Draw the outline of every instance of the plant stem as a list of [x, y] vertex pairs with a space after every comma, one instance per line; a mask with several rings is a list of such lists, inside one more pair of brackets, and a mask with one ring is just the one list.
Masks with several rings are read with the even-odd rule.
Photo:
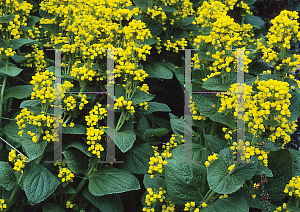
[[214, 122], [213, 123], [210, 131], [210, 135], [213, 135], [215, 132], [216, 124], [218, 123]]
[[206, 194], [203, 199], [203, 202], [207, 197], [212, 191], [211, 188]]
[[119, 119], [115, 130], [117, 131], [115, 132], [119, 131], [122, 126], [124, 122], [124, 117], [126, 113], [127, 112], [123, 111], [122, 112]]
[[213, 191], [212, 191], [208, 197], [204, 200], [205, 203], [209, 203], [207, 202], [217, 193]]
[[1, 97], [0, 102], [0, 124], [1, 126], [2, 111], [3, 98], [4, 94], [5, 87], [7, 79], [7, 74], [5, 74], [1, 90], [1, 94], [0, 95], [1, 95], [0, 99]]
[[80, 182], [75, 190], [75, 193], [71, 195], [71, 196], [68, 200], [72, 202], [72, 201], [76, 196], [85, 184], [87, 180], [88, 177], [90, 176], [94, 169], [97, 164], [98, 166], [98, 163], [97, 163], [92, 166], [90, 168], [88, 172], [85, 177], [86, 177], [86, 179], [82, 179], [81, 182]]
[[8, 208], [3, 211], [4, 212], [6, 212], [10, 206], [12, 201], [14, 197], [17, 192], [23, 177], [23, 173], [22, 172], [19, 176], [17, 183], [17, 184], [14, 188], [11, 194], [7, 203]]

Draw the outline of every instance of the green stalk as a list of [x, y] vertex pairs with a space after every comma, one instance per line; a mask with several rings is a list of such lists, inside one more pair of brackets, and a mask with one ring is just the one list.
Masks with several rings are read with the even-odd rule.
[[15, 195], [18, 191], [18, 189], [22, 180], [23, 176], [23, 174], [22, 172], [19, 176], [17, 183], [17, 184], [14, 188], [7, 203], [8, 208], [3, 211], [4, 212], [8, 211], [8, 209], [10, 206], [13, 199]]
[[85, 184], [87, 180], [88, 177], [90, 176], [94, 169], [97, 164], [97, 163], [92, 166], [91, 167], [86, 175], [86, 178], [81, 180], [81, 181], [75, 190], [75, 193], [71, 195], [71, 197], [67, 200], [70, 201], [72, 202], [72, 201], [76, 196]]
[[[0, 99], [1, 97], [0, 102], [0, 124], [1, 126], [2, 112], [2, 108], [4, 93], [5, 87], [7, 79], [7, 74], [5, 74], [1, 90], [1, 94], [0, 95], [1, 95]], [[7, 63], [6, 66], [7, 68]]]
[[208, 197], [203, 201], [207, 204], [208, 204], [208, 201], [212, 199], [211, 198], [217, 193], [214, 191], [212, 191]]
[[295, 198], [295, 202], [297, 209], [298, 207], [299, 201], [299, 197], [298, 196]]
[[123, 124], [125, 120], [126, 115], [125, 117], [126, 112], [124, 111], [123, 110], [119, 119], [115, 130], [117, 131], [115, 132], [119, 131]]
[[211, 189], [210, 189], [206, 194], [203, 199], [203, 201], [207, 198], [208, 194], [209, 196], [212, 191]]

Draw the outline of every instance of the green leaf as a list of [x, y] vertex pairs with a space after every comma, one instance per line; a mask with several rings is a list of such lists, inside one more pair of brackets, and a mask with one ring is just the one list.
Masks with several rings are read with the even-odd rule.
[[151, 175], [147, 174], [144, 175], [143, 183], [146, 189], [151, 188], [154, 190], [155, 189], [160, 189], [158, 188], [163, 187], [164, 181], [164, 179], [158, 176], [156, 176], [153, 178], [151, 178]]
[[277, 120], [273, 120], [269, 119], [268, 120], [264, 120], [263, 123], [265, 125], [269, 125], [273, 127], [276, 127], [280, 125], [280, 124]]
[[6, 74], [10, 76], [14, 76], [13, 77], [18, 75], [23, 69], [13, 66], [7, 66], [9, 67], [4, 67], [0, 68], [0, 73]]
[[0, 186], [4, 187], [7, 190], [12, 190], [13, 188], [16, 184], [17, 180], [13, 170], [9, 164], [9, 163], [1, 161], [0, 162]]
[[250, 161], [248, 162], [244, 162], [238, 166], [236, 170], [234, 171], [237, 172], [243, 172], [245, 177], [245, 178], [243, 179], [248, 180], [255, 175], [255, 174], [257, 170], [258, 162], [258, 158], [256, 155], [255, 157], [251, 157]]
[[279, 150], [274, 152], [270, 152], [268, 155], [268, 168], [272, 171], [273, 175], [273, 177], [268, 179], [267, 183], [265, 185], [266, 192], [269, 194], [272, 201], [280, 201], [284, 199], [286, 195], [283, 191], [284, 191], [286, 185], [292, 177], [293, 175], [293, 168], [292, 159], [289, 150], [285, 149], [281, 149]]
[[157, 137], [160, 138], [164, 136], [168, 133], [168, 129], [164, 128], [158, 128], [154, 129], [148, 129], [144, 132], [144, 136], [143, 136], [145, 140], [148, 140], [152, 135]]
[[211, 148], [214, 153], [217, 153], [223, 149], [229, 146], [228, 145], [225, 140], [223, 140], [212, 135], [209, 135], [205, 134], [205, 137], [209, 143], [210, 148]]
[[174, 134], [184, 135], [185, 129], [191, 136], [193, 132], [193, 131], [191, 127], [189, 126], [185, 126], [184, 121], [185, 120], [172, 118], [170, 120], [172, 131], [173, 129]]
[[[39, 142], [35, 143], [31, 140], [22, 140], [21, 145], [22, 143], [22, 148], [23, 148], [26, 154], [29, 158], [31, 160], [33, 160], [39, 157], [43, 152], [47, 145], [47, 141], [45, 140], [43, 140]], [[27, 131], [23, 130], [25, 131], [24, 135]]]
[[0, 22], [5, 23], [9, 23], [9, 22], [14, 20], [15, 16], [14, 14], [9, 14], [11, 15], [4, 15], [0, 17]]
[[149, 113], [156, 112], [170, 112], [171, 110], [166, 104], [157, 102], [148, 102], [148, 106], [147, 111], [151, 112]]
[[67, 149], [71, 147], [73, 147], [79, 150], [87, 155], [87, 156], [92, 157], [92, 155], [90, 151], [88, 151], [88, 146], [84, 143], [77, 140], [73, 141], [64, 149]]
[[247, 202], [244, 196], [230, 196], [227, 198], [223, 198], [219, 199], [211, 204], [207, 207], [200, 211], [207, 212], [247, 212], [249, 211], [249, 207]]
[[147, 26], [151, 32], [151, 34], [153, 37], [154, 38], [160, 35], [163, 29], [163, 25], [159, 22], [155, 21], [152, 20], [154, 19], [152, 19], [148, 26]]
[[116, 85], [115, 86], [115, 98], [117, 99], [121, 97], [121, 96], [125, 96], [125, 95], [126, 90], [125, 89], [122, 85], [118, 84]]
[[63, 154], [67, 162], [67, 164], [71, 171], [75, 173], [76, 174], [85, 174], [88, 166], [88, 162], [87, 164], [88, 159], [87, 156], [77, 149], [72, 148], [64, 151], [63, 150]]
[[5, 99], [9, 99], [7, 98], [13, 97], [19, 99], [23, 99], [30, 96], [33, 91], [33, 85], [21, 85], [17, 86], [11, 87], [7, 89], [7, 92], [4, 98]]
[[132, 98], [132, 104], [139, 104], [146, 101], [151, 101], [155, 96], [156, 95], [145, 93], [147, 92], [142, 91], [139, 91], [135, 92]]
[[147, 13], [148, 1], [146, 0], [133, 0], [133, 3], [138, 7], [144, 12]]
[[30, 43], [35, 42], [35, 40], [22, 38], [20, 39], [14, 39], [9, 41], [9, 46], [13, 49], [11, 50], [15, 50], [21, 47], [26, 44]]
[[235, 129], [236, 127], [236, 121], [234, 116], [230, 115], [231, 114], [225, 115], [226, 114], [216, 112], [216, 113], [211, 116], [210, 117], [211, 120], [217, 122], [224, 124], [230, 127], [231, 128]]
[[149, 143], [136, 143], [130, 150], [125, 153], [125, 158], [124, 160], [125, 162], [121, 164], [119, 168], [134, 174], [146, 174], [149, 168], [149, 158], [153, 156], [155, 154], [154, 153], [153, 149]]
[[161, 4], [157, 4], [158, 9], [159, 8], [163, 8], [162, 9], [161, 11], [168, 12], [176, 12], [178, 11], [174, 8], [169, 6], [166, 6]]
[[273, 174], [271, 170], [267, 167], [263, 165], [261, 165], [259, 164], [256, 171], [255, 175], [259, 175], [259, 176], [263, 174], [264, 172], [266, 175], [266, 177], [273, 177]]
[[237, 171], [233, 172], [230, 176], [227, 172], [228, 170], [228, 166], [220, 159], [216, 159], [208, 166], [207, 171], [207, 179], [210, 189], [218, 193], [224, 194], [228, 194], [232, 193], [236, 191], [241, 187], [245, 180], [245, 176], [243, 172], [241, 171]]
[[71, 186], [70, 185], [66, 185], [66, 186], [62, 188], [63, 195], [64, 194], [71, 194], [75, 193], [75, 189]]
[[31, 27], [40, 21], [40, 17], [35, 16], [31, 16], [27, 18], [27, 26], [30, 27]]
[[89, 177], [89, 183], [88, 188], [91, 193], [95, 196], [102, 196], [110, 194], [114, 194], [121, 193], [133, 190], [137, 190], [141, 188], [140, 187], [139, 182], [135, 176], [126, 171], [114, 168], [110, 166], [102, 166], [102, 167], [98, 169], [98, 171], [93, 174]]
[[227, 84], [222, 84], [222, 82], [221, 75], [218, 75], [211, 77], [206, 80], [203, 84], [202, 86], [204, 89], [216, 91], [225, 91], [229, 90], [230, 86], [231, 88], [231, 83], [229, 82], [225, 83]]
[[144, 44], [146, 44], [150, 46], [159, 42], [157, 41], [159, 40], [149, 37], [142, 42]]
[[245, 3], [249, 6], [254, 4], [257, 0], [245, 0], [244, 3]]
[[[12, 122], [14, 123], [11, 123], [7, 125], [5, 125], [3, 129], [3, 133], [9, 137], [11, 139], [16, 142], [20, 143], [23, 141], [21, 140], [27, 139], [18, 135], [19, 129], [18, 124], [17, 126], [16, 122]], [[26, 138], [30, 140], [30, 138], [28, 137]], [[25, 133], [24, 134], [25, 136]]]
[[83, 196], [96, 207], [100, 210], [102, 211], [109, 212], [123, 212], [123, 206], [120, 195], [118, 194], [114, 194], [103, 196], [95, 196], [91, 194], [88, 190], [89, 189], [84, 189], [83, 192]]
[[40, 107], [41, 106], [41, 102], [40, 104], [39, 100], [26, 100], [24, 101], [20, 104], [20, 108], [37, 107]]
[[171, 32], [171, 36], [173, 36], [173, 38], [171, 38], [171, 40], [172, 42], [180, 40], [183, 38], [186, 38], [189, 34], [190, 33], [180, 28], [175, 28], [175, 26]]
[[244, 19], [246, 23], [250, 23], [253, 27], [259, 28], [263, 27], [265, 23], [260, 17], [251, 15], [246, 15], [245, 17], [244, 15]]
[[290, 98], [290, 104], [289, 108], [290, 112], [291, 112], [290, 117], [287, 118], [288, 122], [289, 123], [293, 121], [297, 120], [300, 115], [300, 106], [299, 108], [300, 102], [300, 93], [297, 93], [292, 95], [292, 98]]
[[172, 71], [167, 68], [163, 65], [162, 66], [162, 62], [154, 62], [152, 63], [148, 63], [143, 65], [144, 67], [144, 69], [148, 75], [148, 78], [156, 78], [167, 79], [171, 79], [173, 78], [173, 74]]
[[195, 21], [195, 17], [185, 17], [183, 20], [181, 19], [175, 21], [176, 26], [181, 27], [186, 26], [192, 24], [193, 21]]
[[85, 125], [81, 125], [77, 124], [75, 125], [73, 126], [75, 127], [63, 127], [62, 129], [62, 133], [65, 134], [86, 134], [87, 130], [86, 132], [86, 127]]
[[[197, 163], [178, 163], [176, 162], [182, 159], [179, 153], [182, 153], [183, 148], [179, 148], [177, 146], [173, 151], [171, 159], [167, 159], [167, 164], [165, 167], [165, 180], [168, 193], [168, 197], [171, 198], [174, 204], [184, 204], [192, 199], [196, 204], [200, 203], [208, 190], [206, 176], [207, 175], [206, 170], [204, 166]], [[194, 159], [197, 161], [202, 160], [194, 154]], [[178, 148], [179, 151], [173, 152]], [[198, 145], [193, 145], [196, 147]]]
[[43, 201], [44, 200], [54, 192], [59, 184], [60, 184], [60, 180], [55, 176], [47, 169], [43, 166], [39, 164], [33, 163], [29, 163], [25, 168], [23, 182], [23, 188], [30, 204], [32, 205], [37, 204]]
[[138, 122], [138, 132], [141, 134], [146, 130], [150, 128], [150, 124], [147, 118], [145, 117], [141, 117]]
[[64, 208], [60, 205], [56, 203], [46, 203], [42, 205], [42, 212], [65, 212]]
[[124, 130], [126, 131], [119, 132], [115, 132], [115, 143], [118, 147], [123, 153], [127, 152], [133, 145], [134, 141], [136, 140], [136, 136], [134, 132], [131, 130]]
[[15, 54], [15, 55], [11, 57], [16, 63], [20, 63], [22, 61], [28, 59], [24, 56], [26, 55], [19, 55]]
[[248, 69], [249, 73], [253, 74], [257, 76], [263, 73], [263, 71], [270, 70], [271, 70], [271, 67], [265, 63], [258, 61], [251, 63]]
[[296, 150], [292, 149], [288, 149], [291, 155], [291, 156], [293, 163], [292, 162], [293, 168], [293, 176], [300, 176], [300, 152]]
[[41, 27], [46, 30], [54, 34], [54, 35], [58, 35], [59, 31], [59, 26], [55, 24], [40, 24]]

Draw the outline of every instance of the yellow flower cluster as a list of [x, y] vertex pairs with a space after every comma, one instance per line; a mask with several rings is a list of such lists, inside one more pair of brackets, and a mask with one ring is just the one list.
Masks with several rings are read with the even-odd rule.
[[78, 68], [78, 64], [81, 64], [81, 61], [76, 61], [72, 67], [71, 76], [76, 78], [82, 81], [86, 80], [87, 78], [90, 81], [92, 81], [94, 76], [96, 75], [95, 71], [91, 70], [88, 69], [85, 64], [83, 66], [79, 67]]
[[15, 55], [16, 53], [14, 50], [13, 52], [11, 48], [8, 48], [8, 49], [4, 51], [7, 57], [11, 57]]
[[[161, 202], [163, 202], [165, 198], [166, 190], [165, 190], [161, 187], [158, 189], [151, 190], [153, 189], [151, 188], [149, 188], [147, 189], [148, 193], [146, 196], [145, 203], [146, 203], [148, 207], [151, 207], [152, 203], [155, 203], [158, 199]], [[155, 211], [154, 208], [149, 208], [144, 207], [142, 210], [142, 211], [149, 212]]]
[[290, 196], [294, 195], [297, 199], [298, 198], [300, 197], [300, 177], [298, 176], [294, 177], [293, 177], [286, 186], [284, 190], [284, 193], [290, 194], [288, 195]]
[[73, 204], [69, 201], [67, 201], [66, 204], [66, 208], [72, 208], [76, 205], [74, 204]]
[[99, 158], [102, 151], [104, 151], [104, 150], [103, 146], [99, 143], [97, 142], [100, 142], [103, 134], [104, 134], [104, 129], [107, 127], [102, 126], [98, 127], [98, 121], [102, 120], [106, 115], [107, 117], [107, 113], [106, 109], [101, 107], [103, 105], [99, 104], [98, 104], [94, 106], [94, 107], [89, 113], [89, 115], [85, 116], [85, 120], [87, 121], [87, 126], [88, 126], [86, 135], [87, 135], [87, 143], [89, 146], [88, 151], [91, 151], [93, 155], [94, 153]]
[[222, 129], [224, 133], [225, 131], [225, 137], [224, 135], [225, 139], [230, 140], [232, 139], [232, 136], [231, 136], [234, 131], [235, 133], [236, 129], [234, 130], [227, 130], [227, 128], [223, 127]]
[[196, 105], [193, 100], [189, 101], [191, 104], [188, 106], [191, 107], [190, 111], [192, 112], [192, 116], [193, 120], [206, 120], [206, 117], [202, 115], [199, 111], [199, 110], [196, 106]]
[[223, 194], [225, 195], [222, 195], [218, 198], [220, 199], [224, 198], [228, 198], [228, 194]]
[[[178, 53], [178, 51], [179, 48], [178, 47], [182, 48], [180, 49], [185, 49], [185, 46], [186, 48], [188, 42], [187, 41], [185, 38], [180, 39], [182, 40], [178, 40], [174, 42], [172, 42], [169, 40], [167, 40], [167, 43], [164, 43], [164, 46], [166, 46], [166, 50], [169, 51], [172, 49], [174, 50], [172, 51]], [[173, 38], [173, 36], [170, 37]]]
[[185, 205], [184, 211], [191, 211], [189, 210], [195, 208], [195, 202], [187, 202]]
[[63, 183], [66, 182], [68, 184], [69, 182], [73, 182], [74, 174], [68, 167], [64, 167], [66, 166], [66, 163], [62, 162], [64, 163], [57, 162], [59, 163], [55, 163], [54, 165], [59, 167], [59, 172], [58, 176]]
[[41, 48], [37, 45], [39, 44], [35, 44], [33, 45], [34, 51], [32, 53], [34, 64], [36, 68], [37, 73], [38, 72], [40, 71], [44, 71], [45, 68], [49, 65], [48, 62], [46, 62], [44, 55], [44, 51], [42, 49], [38, 49]]
[[167, 201], [166, 199], [166, 202], [167, 204], [162, 205], [162, 212], [174, 212], [175, 210], [175, 204], [172, 203], [172, 201]]
[[55, 90], [53, 87], [53, 80], [55, 80], [55, 77], [54, 77], [52, 72], [49, 72], [49, 70], [47, 70], [43, 72], [37, 72], [30, 82], [30, 84], [34, 85], [33, 91], [31, 95], [31, 99], [39, 99], [43, 104], [47, 104], [48, 105], [53, 102], [54, 102], [55, 96], [54, 97], [55, 92]]
[[[163, 12], [161, 7], [154, 6], [153, 9], [147, 8], [147, 14], [151, 16], [151, 18], [157, 21], [163, 23], [161, 24], [165, 24], [167, 19], [167, 17], [164, 11]], [[160, 17], [157, 17], [158, 16]]]
[[277, 207], [275, 211], [272, 212], [279, 212], [283, 211], [288, 212], [293, 212], [291, 210], [287, 209], [287, 204], [285, 203], [284, 202], [281, 208], [281, 206]]
[[182, 135], [174, 134], [172, 134], [169, 142], [167, 142], [167, 144], [162, 146], [163, 149], [167, 149], [165, 150], [168, 151], [172, 148], [174, 148], [183, 143], [184, 143], [184, 140]]
[[128, 101], [124, 100], [124, 98], [122, 95], [120, 98], [116, 99], [116, 103], [114, 103], [114, 109], [118, 110], [116, 109], [127, 108], [125, 109], [129, 111], [129, 113], [134, 114], [135, 110], [134, 111], [134, 106], [132, 105], [132, 101]]
[[161, 154], [157, 151], [158, 147], [152, 146], [152, 147], [154, 150], [154, 156], [152, 157], [150, 157], [149, 168], [148, 173], [151, 174], [150, 178], [154, 178], [155, 174], [158, 173], [162, 173], [164, 169], [163, 166], [167, 164], [167, 161], [164, 159], [170, 158], [172, 154], [165, 150], [162, 154], [161, 152]]
[[81, 99], [81, 101], [79, 105], [79, 109], [82, 110], [84, 106], [84, 105], [88, 104], [88, 100], [85, 98], [87, 97], [86, 94], [78, 94], [78, 97], [82, 98]]
[[245, 144], [245, 146], [239, 147], [236, 142], [233, 142], [232, 146], [230, 147], [233, 152], [233, 154], [237, 154], [237, 151], [241, 149], [239, 148], [243, 148], [244, 156], [240, 156], [242, 157], [241, 159], [249, 162], [252, 155], [253, 156], [258, 156], [258, 160], [259, 160], [262, 166], [262, 164], [267, 167], [268, 165], [268, 151], [261, 150], [257, 147], [253, 146], [252, 147], [249, 141], [246, 141]]
[[205, 166], [208, 167], [210, 164], [212, 162], [217, 159], [218, 159], [217, 155], [215, 152], [213, 155], [209, 155], [208, 157], [208, 161], [205, 162]]
[[217, 18], [225, 16], [228, 10], [230, 10], [226, 7], [227, 6], [219, 1], [210, 0], [212, 1], [204, 1], [201, 7], [199, 7], [196, 15], [195, 22], [192, 24], [197, 24], [204, 27], [206, 26], [210, 26]]
[[26, 158], [25, 156], [20, 154], [16, 155], [16, 151], [12, 149], [9, 153], [8, 159], [10, 163], [11, 161], [14, 165], [13, 169], [16, 171], [23, 173], [23, 170], [25, 166]]
[[7, 204], [6, 206], [4, 199], [0, 199], [0, 211], [2, 211], [2, 210], [7, 208]]
[[143, 84], [142, 87], [138, 86], [137, 88], [141, 90], [139, 91], [143, 91], [147, 93], [148, 95], [149, 93], [149, 86], [147, 84]]

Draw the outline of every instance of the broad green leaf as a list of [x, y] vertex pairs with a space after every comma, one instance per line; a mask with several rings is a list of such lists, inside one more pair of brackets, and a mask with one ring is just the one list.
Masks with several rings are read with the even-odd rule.
[[126, 131], [119, 132], [115, 132], [115, 143], [120, 150], [124, 153], [128, 151], [133, 145], [134, 141], [136, 140], [136, 136], [134, 132], [131, 130], [124, 130]]
[[27, 139], [27, 140], [31, 141], [31, 137], [28, 135], [26, 134], [28, 133], [23, 133], [23, 137], [19, 136], [18, 133], [20, 130], [17, 124], [15, 123], [17, 122], [12, 122], [14, 123], [11, 123], [7, 125], [5, 125], [3, 129], [3, 133], [5, 134], [11, 139], [16, 142], [21, 143], [22, 141]]
[[257, 170], [258, 162], [258, 157], [256, 156], [253, 157], [252, 156], [249, 162], [247, 162], [245, 161], [238, 166], [235, 172], [243, 172], [244, 174], [245, 180], [249, 180], [250, 178], [254, 176]]
[[121, 164], [119, 168], [134, 174], [146, 174], [149, 168], [149, 158], [153, 156], [154, 154], [153, 149], [149, 143], [136, 143], [130, 150], [125, 153], [125, 158], [124, 160], [125, 162]]
[[264, 120], [263, 123], [265, 125], [269, 125], [273, 127], [276, 127], [280, 125], [280, 124], [277, 120], [273, 120], [269, 119], [268, 120]]
[[9, 22], [14, 20], [15, 16], [14, 14], [9, 14], [11, 15], [4, 15], [0, 17], [0, 22], [5, 23], [9, 23]]
[[186, 38], [189, 34], [190, 33], [180, 28], [175, 28], [175, 26], [171, 32], [171, 36], [173, 36], [173, 38], [169, 39], [173, 42], [179, 40], [183, 39], [181, 38]]
[[290, 117], [287, 118], [288, 122], [288, 123], [293, 121], [297, 120], [300, 115], [300, 106], [299, 108], [300, 102], [300, 94], [298, 93], [292, 95], [292, 98], [290, 98], [290, 104], [289, 108], [290, 112], [291, 112]]
[[271, 70], [271, 67], [265, 63], [259, 61], [251, 63], [248, 69], [249, 73], [256, 75], [259, 75], [263, 73], [263, 71], [270, 70]]
[[227, 198], [222, 198], [217, 200], [207, 207], [200, 211], [207, 212], [247, 212], [249, 211], [249, 207], [247, 202], [244, 196], [230, 196]]
[[151, 136], [155, 136], [159, 138], [163, 137], [164, 136], [168, 133], [168, 129], [164, 128], [157, 128], [155, 129], [148, 129], [144, 132], [144, 136], [143, 136], [145, 140], [148, 140]]
[[158, 40], [150, 37], [147, 38], [149, 39], [146, 39], [141, 43], [149, 45], [150, 46], [154, 44], [158, 43]]
[[66, 186], [62, 188], [63, 195], [64, 194], [71, 194], [75, 193], [75, 189], [71, 186], [70, 185], [66, 185]]
[[67, 165], [70, 169], [72, 171], [76, 174], [85, 174], [88, 166], [87, 160], [88, 162], [88, 157], [80, 151], [77, 149], [71, 148], [64, 151], [63, 150], [63, 154], [67, 162]]
[[251, 15], [246, 15], [245, 17], [244, 15], [244, 19], [246, 23], [250, 23], [253, 27], [259, 28], [263, 27], [265, 23], [260, 17]]
[[210, 148], [211, 148], [214, 153], [217, 153], [223, 149], [229, 146], [228, 145], [224, 140], [223, 140], [212, 135], [209, 135], [205, 134], [205, 137], [209, 143]]
[[15, 54], [15, 55], [11, 57], [16, 63], [18, 63], [22, 61], [28, 59], [24, 56], [26, 55], [19, 55]]
[[277, 145], [277, 144], [267, 139], [262, 140], [264, 141], [264, 145], [258, 147], [261, 149], [267, 151], [275, 151], [279, 149], [281, 149], [281, 145]]
[[197, 163], [176, 163], [179, 159], [179, 154], [174, 154], [177, 156], [173, 157], [173, 153], [171, 159], [167, 159], [167, 165], [165, 165], [165, 180], [168, 193], [168, 198], [171, 198], [174, 204], [184, 204], [191, 199], [198, 205], [202, 200], [203, 202], [203, 198], [208, 190], [206, 178], [207, 176], [206, 169], [204, 166]]
[[139, 182], [135, 176], [126, 171], [119, 169], [114, 168], [110, 166], [102, 166], [102, 167], [98, 169], [98, 171], [93, 174], [89, 177], [89, 183], [88, 188], [91, 193], [95, 196], [102, 196], [110, 194], [114, 194], [121, 193], [133, 190], [137, 190], [141, 188], [140, 187]]
[[155, 189], [160, 189], [158, 188], [163, 187], [164, 181], [164, 179], [158, 176], [153, 177], [155, 178], [151, 178], [150, 179], [151, 175], [147, 174], [144, 175], [143, 183], [146, 189], [151, 188], [154, 190]]
[[58, 35], [59, 31], [59, 26], [55, 24], [40, 24], [41, 27], [50, 32], [56, 35]]
[[219, 98], [215, 95], [211, 94], [193, 94], [193, 100], [198, 108], [200, 113], [207, 117], [210, 117], [218, 112], [217, 108], [214, 108], [213, 105], [218, 105]]
[[259, 199], [257, 194], [257, 196], [254, 200], [252, 197], [248, 192], [250, 192], [244, 187], [242, 187], [237, 193], [241, 192], [242, 193], [241, 196], [244, 196], [247, 202], [249, 207], [253, 208], [257, 208], [262, 210], [263, 208], [263, 204], [261, 203], [263, 203], [260, 198]]
[[14, 172], [10, 165], [6, 162], [0, 161], [0, 186], [2, 186], [7, 190], [12, 190], [13, 188], [16, 184], [17, 180]]
[[300, 176], [300, 152], [296, 150], [292, 149], [289, 149], [289, 153], [290, 152], [293, 163], [293, 176]]
[[171, 79], [173, 78], [173, 74], [172, 71], [163, 65], [162, 66], [162, 62], [151, 62], [153, 63], [148, 63], [143, 65], [144, 67], [144, 69], [148, 75], [148, 78], [156, 78], [167, 79]]
[[191, 127], [189, 126], [184, 126], [186, 125], [184, 121], [185, 120], [172, 118], [170, 119], [171, 127], [172, 129], [175, 134], [184, 135], [185, 131], [191, 135], [192, 135], [193, 131]]
[[40, 21], [40, 17], [35, 16], [31, 16], [27, 18], [27, 26], [31, 27]]
[[163, 25], [159, 22], [155, 21], [152, 19], [152, 20], [147, 27], [150, 29], [151, 33], [151, 34], [153, 37], [154, 38], [155, 38], [160, 35], [163, 29]]
[[86, 127], [85, 125], [81, 125], [75, 124], [74, 127], [63, 127], [62, 129], [62, 133], [65, 134], [86, 134]]
[[156, 112], [170, 112], [171, 110], [166, 104], [157, 102], [148, 102], [148, 106], [147, 111], [151, 112], [149, 113]]
[[26, 44], [30, 43], [35, 42], [35, 40], [22, 38], [20, 39], [14, 39], [9, 41], [9, 46], [11, 46], [12, 50], [15, 50]]
[[163, 9], [160, 11], [169, 12], [176, 12], [178, 11], [174, 8], [169, 6], [166, 6], [161, 4], [157, 4], [157, 7]]
[[13, 97], [19, 99], [23, 99], [30, 96], [33, 91], [33, 85], [21, 85], [17, 86], [11, 87], [7, 89], [7, 92], [4, 98], [5, 99], [9, 99], [7, 98]]
[[125, 96], [125, 95], [126, 90], [125, 89], [122, 85], [118, 84], [116, 85], [115, 86], [115, 98], [117, 99], [121, 97], [121, 96]]
[[[47, 145], [47, 141], [45, 140], [40, 141], [36, 143], [35, 143], [31, 140], [22, 140], [21, 143], [24, 150], [26, 154], [29, 158], [31, 160], [33, 160], [39, 157], [43, 152]], [[26, 130], [24, 134], [27, 132]]]
[[41, 102], [40, 104], [39, 100], [26, 100], [24, 101], [20, 104], [20, 108], [37, 107], [40, 107], [41, 106]]
[[60, 180], [55, 176], [47, 169], [43, 166], [39, 164], [33, 163], [29, 163], [25, 168], [23, 179], [23, 188], [25, 192], [26, 196], [28, 200], [31, 205], [37, 204], [43, 201], [44, 200], [54, 192], [59, 184], [60, 184]]
[[109, 212], [123, 212], [123, 206], [120, 195], [118, 194], [114, 194], [102, 196], [95, 196], [91, 194], [88, 190], [89, 189], [84, 189], [83, 192], [83, 196], [96, 207], [100, 210], [102, 211]]
[[139, 104], [143, 102], [152, 100], [155, 96], [156, 95], [145, 93], [147, 92], [142, 91], [139, 91], [135, 92], [132, 98], [132, 104]]
[[144, 12], [147, 13], [147, 8], [149, 5], [147, 0], [133, 0], [133, 3], [138, 7]]
[[142, 133], [146, 130], [150, 128], [150, 124], [147, 118], [145, 117], [141, 117], [138, 122], [138, 132]]
[[67, 149], [71, 147], [73, 147], [79, 150], [84, 153], [88, 156], [91, 157], [92, 155], [93, 154], [89, 151], [88, 150], [88, 146], [84, 143], [77, 140], [76, 140], [74, 141], [73, 141], [68, 145], [67, 146], [65, 149]]
[[266, 174], [266, 177], [273, 177], [273, 174], [271, 170], [267, 167], [263, 165], [258, 164], [258, 167], [256, 171], [255, 175], [259, 175], [259, 176], [264, 173]]
[[300, 208], [296, 206], [295, 202], [295, 200], [296, 202], [295, 197], [290, 197], [286, 208], [287, 209], [293, 212], [300, 212]]
[[42, 212], [65, 212], [64, 208], [59, 204], [57, 203], [46, 203], [42, 205]]
[[279, 150], [274, 152], [270, 152], [268, 155], [268, 168], [270, 168], [273, 174], [273, 176], [274, 177], [266, 179], [269, 180], [265, 184], [265, 188], [267, 193], [269, 194], [272, 201], [279, 201], [283, 200], [286, 195], [283, 191], [284, 191], [286, 185], [292, 177], [293, 175], [293, 165], [291, 156], [289, 150], [285, 149], [281, 149]]
[[217, 122], [224, 124], [230, 127], [231, 128], [235, 129], [236, 127], [236, 120], [234, 116], [230, 115], [231, 114], [225, 115], [226, 114], [216, 112], [216, 113], [211, 116], [210, 117], [211, 120]]
[[183, 19], [177, 20], [175, 22], [176, 26], [181, 27], [186, 26], [192, 24], [193, 21], [195, 21], [195, 17], [186, 17], [182, 20]]
[[217, 75], [209, 78], [204, 82], [202, 86], [204, 89], [211, 90], [221, 91], [225, 91], [229, 90], [230, 86], [231, 88], [231, 84], [232, 83], [228, 82], [225, 84], [222, 83], [221, 75]]
[[4, 67], [0, 68], [0, 73], [6, 74], [10, 76], [14, 76], [13, 77], [18, 75], [23, 69], [13, 66], [7, 66], [9, 67]]
[[227, 172], [228, 170], [228, 166], [220, 159], [216, 159], [208, 166], [207, 171], [207, 179], [210, 189], [218, 193], [224, 194], [228, 194], [232, 193], [236, 191], [241, 187], [245, 180], [245, 176], [243, 172], [241, 171], [237, 171], [233, 172], [230, 176]]

